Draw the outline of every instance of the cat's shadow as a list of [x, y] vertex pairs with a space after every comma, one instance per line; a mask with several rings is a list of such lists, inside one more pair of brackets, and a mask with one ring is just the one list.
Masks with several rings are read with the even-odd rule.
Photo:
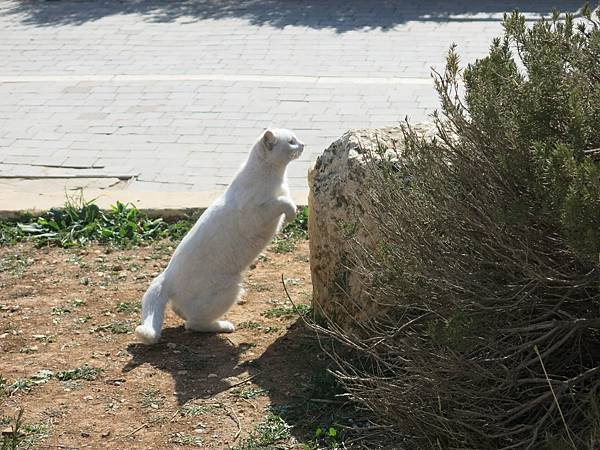
[[240, 354], [249, 347], [242, 344], [236, 346], [223, 334], [188, 333], [184, 331], [183, 327], [165, 328], [160, 342], [154, 345], [148, 346], [137, 343], [132, 343], [126, 348], [131, 357], [130, 361], [123, 367], [123, 372], [139, 370], [140, 366], [147, 364], [158, 370], [169, 373], [175, 382], [175, 392], [178, 404], [182, 405], [194, 399], [207, 399], [229, 388], [231, 384], [226, 378], [238, 375], [248, 370], [238, 366]]

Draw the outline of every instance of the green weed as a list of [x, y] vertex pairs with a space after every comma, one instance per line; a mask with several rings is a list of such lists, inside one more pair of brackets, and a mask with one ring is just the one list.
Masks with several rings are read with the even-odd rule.
[[240, 323], [238, 327], [244, 329], [261, 329], [262, 327], [262, 325], [260, 323], [251, 321], [246, 321], [241, 323]]
[[37, 345], [33, 345], [30, 347], [22, 347], [19, 351], [19, 353], [31, 354], [32, 353], [37, 353], [38, 350]]
[[32, 336], [36, 341], [41, 342], [46, 344], [54, 342], [54, 336], [50, 335], [34, 335]]
[[115, 308], [117, 312], [128, 314], [133, 314], [139, 312], [141, 309], [141, 302], [137, 301], [135, 302], [120, 302], [117, 304]]
[[179, 432], [178, 433], [174, 433], [170, 435], [169, 441], [175, 444], [179, 445], [196, 446], [201, 447], [203, 443], [200, 437], [186, 434]]
[[263, 312], [262, 315], [269, 318], [288, 316], [295, 315], [293, 314], [305, 315], [309, 314], [312, 310], [311, 306], [307, 304], [298, 304], [296, 307], [292, 306], [282, 305], [284, 306], [277, 306], [268, 310]]
[[57, 380], [64, 381], [81, 380], [92, 381], [96, 379], [98, 375], [102, 372], [102, 369], [93, 367], [85, 364], [78, 368], [68, 370], [60, 372], [58, 372], [55, 376]]
[[294, 220], [289, 224], [284, 227], [280, 234], [275, 237], [270, 248], [274, 253], [288, 253], [294, 251], [299, 240], [308, 239], [308, 206], [298, 211], [298, 212]]
[[22, 392], [27, 393], [31, 391], [33, 387], [33, 381], [28, 378], [21, 378], [23, 379], [18, 379], [9, 386], [5, 388], [7, 392], [11, 396], [18, 392]]
[[254, 450], [278, 448], [277, 444], [287, 441], [291, 436], [290, 432], [291, 426], [286, 423], [285, 420], [278, 415], [272, 413], [252, 431], [249, 436], [240, 443], [236, 450]]
[[[20, 447], [23, 442], [25, 437], [21, 429], [23, 424], [22, 421], [23, 410], [21, 409], [18, 414], [13, 423], [11, 431], [7, 433], [2, 432], [2, 439], [0, 443], [0, 450], [16, 450]], [[13, 419], [4, 418], [3, 416], [2, 424], [9, 424]]]
[[125, 334], [131, 332], [133, 329], [133, 322], [129, 320], [124, 320], [122, 321], [114, 321], [110, 323], [102, 325], [97, 326], [90, 329], [90, 332], [93, 333], [108, 331], [113, 334]]
[[319, 426], [315, 432], [315, 438], [313, 444], [306, 447], [311, 448], [320, 449], [324, 448], [329, 449], [336, 449], [340, 448], [340, 443], [341, 443], [339, 434], [336, 428], [332, 426]]
[[152, 387], [147, 389], [142, 392], [140, 402], [141, 406], [145, 408], [150, 408], [157, 409], [163, 404], [163, 399], [160, 390], [156, 388]]
[[211, 407], [195, 405], [187, 405], [182, 408], [181, 411], [186, 417], [192, 417], [202, 415], [210, 411], [211, 411]]
[[268, 391], [264, 389], [260, 388], [249, 388], [245, 389], [241, 388], [235, 388], [231, 390], [232, 395], [238, 398], [249, 399], [262, 395], [266, 394]]

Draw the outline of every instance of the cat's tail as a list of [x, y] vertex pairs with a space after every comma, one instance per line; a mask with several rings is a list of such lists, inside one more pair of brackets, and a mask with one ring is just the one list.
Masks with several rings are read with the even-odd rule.
[[155, 278], [152, 282], [144, 295], [142, 302], [142, 324], [136, 328], [135, 333], [139, 340], [145, 344], [154, 344], [159, 340], [164, 317], [165, 309], [169, 299], [164, 285], [164, 273]]

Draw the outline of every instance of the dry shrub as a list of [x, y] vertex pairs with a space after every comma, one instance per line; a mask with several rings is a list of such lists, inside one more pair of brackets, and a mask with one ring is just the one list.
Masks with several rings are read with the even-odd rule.
[[495, 40], [487, 57], [461, 71], [454, 48], [450, 51], [446, 71], [435, 78], [443, 109], [435, 118], [439, 136], [431, 142], [405, 126], [406, 150], [388, 165], [374, 154], [370, 180], [364, 181], [372, 202], [364, 206], [377, 225], [377, 234], [388, 237], [376, 248], [352, 247], [349, 268], [361, 273], [372, 300], [386, 306], [381, 314], [347, 332], [331, 323], [321, 330], [342, 344], [329, 352], [337, 363], [336, 375], [353, 398], [371, 410], [402, 439], [418, 448], [600, 448], [600, 165], [595, 158], [600, 148], [600, 18], [587, 13], [581, 23], [557, 16], [527, 28], [523, 17], [517, 13], [505, 18], [505, 37]]

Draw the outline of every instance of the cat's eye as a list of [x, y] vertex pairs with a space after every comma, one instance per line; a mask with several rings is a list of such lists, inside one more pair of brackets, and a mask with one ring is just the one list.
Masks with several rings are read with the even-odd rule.
[[290, 144], [294, 144], [294, 139], [292, 138], [287, 142]]

